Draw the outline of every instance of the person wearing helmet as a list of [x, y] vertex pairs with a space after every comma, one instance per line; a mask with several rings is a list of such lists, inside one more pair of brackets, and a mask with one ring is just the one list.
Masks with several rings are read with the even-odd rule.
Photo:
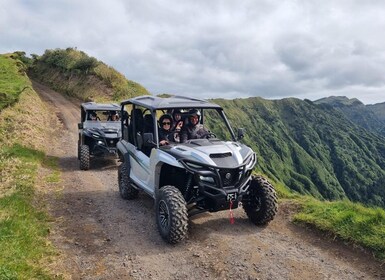
[[117, 112], [115, 111], [110, 111], [109, 114], [107, 121], [119, 121], [119, 116]]
[[95, 111], [91, 111], [89, 115], [89, 120], [96, 121], [100, 120], [100, 118], [98, 117], [96, 112]]
[[174, 136], [174, 134], [171, 128], [173, 123], [171, 115], [167, 114], [163, 114], [159, 119], [159, 126], [160, 124], [159, 133], [159, 142], [160, 146], [168, 145], [170, 142], [174, 142], [173, 134]]
[[208, 133], [208, 131], [204, 128], [202, 124], [199, 123], [201, 115], [200, 111], [196, 109], [193, 109], [189, 111], [188, 118], [188, 123], [184, 126], [183, 127], [180, 136], [180, 142], [183, 143], [191, 139], [197, 139], [204, 138]]

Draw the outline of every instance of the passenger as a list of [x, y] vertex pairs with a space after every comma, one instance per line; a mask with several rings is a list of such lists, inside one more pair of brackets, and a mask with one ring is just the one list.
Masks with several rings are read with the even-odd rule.
[[119, 115], [117, 114], [113, 114], [111, 117], [111, 121], [119, 121]]
[[199, 139], [203, 138], [208, 135], [208, 131], [204, 128], [202, 124], [199, 123], [201, 114], [200, 115], [200, 111], [196, 109], [189, 110], [188, 123], [184, 125], [181, 131], [180, 136], [180, 142], [183, 143], [191, 139]]
[[178, 122], [178, 121], [182, 119], [182, 115], [179, 109], [175, 109], [173, 113], [173, 119], [175, 126]]
[[160, 127], [159, 132], [159, 144], [162, 146], [167, 145], [171, 142], [175, 142], [174, 139], [173, 135], [174, 135], [173, 131], [171, 130], [172, 124], [173, 123], [171, 115], [167, 114], [166, 114], [162, 116], [161, 116], [159, 120]]
[[174, 131], [174, 136], [175, 142], [180, 142], [180, 134], [183, 127], [184, 122], [181, 118], [180, 120], [176, 122], [175, 127], [173, 131]]
[[92, 112], [90, 115], [90, 119], [93, 121], [95, 121], [100, 120], [96, 113], [97, 112]]

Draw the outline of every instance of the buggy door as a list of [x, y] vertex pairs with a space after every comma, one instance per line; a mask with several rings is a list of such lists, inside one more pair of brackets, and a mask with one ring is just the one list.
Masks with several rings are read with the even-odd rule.
[[135, 183], [140, 185], [143, 189], [152, 194], [153, 191], [149, 184], [150, 182], [150, 161], [149, 156], [144, 153], [143, 150], [144, 146], [143, 145], [144, 122], [143, 115], [143, 109], [139, 106], [134, 106], [131, 112], [131, 122], [129, 134], [130, 134], [129, 140], [136, 148], [131, 151], [130, 158], [131, 172], [130, 176], [135, 182]]

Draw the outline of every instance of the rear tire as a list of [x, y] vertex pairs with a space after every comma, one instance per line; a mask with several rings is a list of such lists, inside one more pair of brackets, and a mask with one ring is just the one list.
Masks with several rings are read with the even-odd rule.
[[131, 181], [129, 177], [129, 171], [125, 163], [122, 163], [118, 168], [118, 180], [119, 190], [120, 194], [123, 199], [130, 200], [135, 199], [138, 195], [139, 191], [135, 188], [132, 185]]
[[159, 190], [159, 196], [156, 202], [156, 220], [158, 229], [161, 236], [165, 241], [171, 244], [177, 243], [181, 241], [186, 237], [188, 229], [188, 215], [187, 210], [186, 203], [180, 191], [176, 187], [172, 186], [165, 186]]
[[268, 223], [273, 220], [278, 210], [278, 200], [277, 195], [274, 188], [264, 177], [260, 176], [255, 176], [252, 180], [249, 187], [248, 194], [243, 197], [242, 201], [244, 209], [248, 217], [251, 222], [257, 225], [264, 225]]
[[79, 154], [80, 160], [80, 169], [83, 170], [88, 170], [90, 167], [90, 153], [89, 146], [87, 145], [82, 145], [81, 147], [80, 145], [80, 150]]

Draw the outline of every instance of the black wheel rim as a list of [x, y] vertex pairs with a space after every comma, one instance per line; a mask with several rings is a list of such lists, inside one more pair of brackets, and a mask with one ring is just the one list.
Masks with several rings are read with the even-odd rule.
[[260, 197], [259, 197], [254, 193], [252, 193], [250, 197], [246, 200], [244, 201], [244, 205], [253, 209], [258, 212], [261, 208], [262, 204], [262, 201]]
[[169, 226], [169, 210], [167, 204], [166, 205], [165, 201], [161, 200], [159, 204], [159, 217], [160, 225], [165, 231]]

